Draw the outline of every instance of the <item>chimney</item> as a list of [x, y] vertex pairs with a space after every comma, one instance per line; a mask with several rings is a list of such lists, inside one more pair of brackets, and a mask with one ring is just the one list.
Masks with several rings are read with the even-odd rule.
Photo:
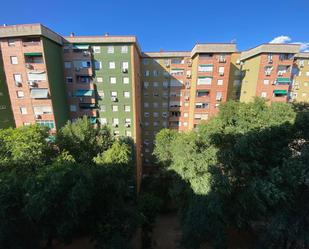
[[103, 35], [105, 36], [109, 36], [109, 33], [107, 32]]
[[70, 37], [74, 37], [75, 36], [74, 32], [71, 32], [70, 35]]

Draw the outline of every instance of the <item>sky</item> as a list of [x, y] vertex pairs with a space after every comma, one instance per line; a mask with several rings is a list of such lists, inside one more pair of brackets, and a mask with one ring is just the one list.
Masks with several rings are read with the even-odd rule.
[[41, 23], [59, 34], [66, 36], [73, 32], [77, 35], [102, 35], [106, 33], [113, 35], [136, 35], [143, 51], [158, 51], [162, 49], [166, 51], [182, 51], [191, 50], [196, 43], [219, 42], [236, 42], [238, 50], [245, 50], [266, 42], [301, 43], [303, 50], [309, 51], [309, 0], [198, 0], [185, 1], [179, 0], [76, 0], [2, 0], [0, 7], [0, 25], [5, 24], [9, 25], [29, 23]]

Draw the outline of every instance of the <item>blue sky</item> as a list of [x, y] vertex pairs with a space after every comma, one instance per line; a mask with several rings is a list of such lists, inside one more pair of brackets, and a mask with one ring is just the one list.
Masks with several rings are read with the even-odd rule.
[[286, 36], [276, 41], [293, 42], [302, 42], [305, 49], [309, 49], [309, 0], [229, 0], [193, 0], [189, 1], [177, 0], [75, 0], [7, 0], [1, 2], [0, 17], [0, 24], [42, 23], [62, 35], [68, 35], [71, 31], [78, 35], [100, 35], [107, 32], [113, 35], [120, 35], [133, 34], [137, 36], [143, 51], [156, 51], [160, 49], [169, 50], [189, 50], [198, 42], [229, 42], [236, 40], [238, 49], [241, 50], [256, 46], [261, 43], [268, 42], [279, 36]]

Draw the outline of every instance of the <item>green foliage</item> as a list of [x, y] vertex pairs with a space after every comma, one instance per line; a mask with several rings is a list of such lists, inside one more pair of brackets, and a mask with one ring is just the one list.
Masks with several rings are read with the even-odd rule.
[[74, 123], [69, 123], [59, 132], [55, 143], [50, 142], [48, 131], [37, 126], [32, 126], [15, 129], [0, 130], [0, 248], [15, 249], [37, 249], [43, 244], [51, 247], [54, 240], [69, 244], [73, 238], [83, 235], [91, 237], [98, 249], [130, 248], [130, 241], [141, 219], [137, 207], [136, 201], [131, 188], [133, 176], [132, 167], [133, 153], [131, 141], [124, 139], [115, 141], [107, 127], [99, 128], [91, 125], [86, 117]]
[[26, 166], [41, 166], [45, 164], [50, 161], [53, 155], [52, 149], [50, 145], [47, 141], [49, 135], [47, 130], [38, 126], [28, 126], [15, 129], [12, 128], [0, 130], [0, 165], [14, 165], [18, 164]]
[[[229, 102], [221, 106], [219, 114], [206, 124], [201, 124], [196, 131], [170, 137], [166, 131], [158, 134], [155, 152], [158, 160], [166, 164], [168, 170], [175, 172], [178, 176], [174, 181], [174, 186], [171, 191], [180, 208], [182, 220], [184, 244], [189, 248], [197, 248], [205, 241], [211, 241], [216, 248], [227, 248], [227, 229], [231, 228], [252, 232], [257, 238], [256, 245], [262, 248], [292, 248], [303, 249], [308, 248], [307, 233], [309, 226], [307, 221], [309, 217], [307, 211], [300, 211], [298, 207], [302, 199], [309, 194], [306, 183], [308, 168], [307, 163], [300, 159], [307, 154], [309, 116], [305, 108], [301, 108], [302, 112], [296, 112], [290, 104], [280, 103], [275, 103], [269, 106], [262, 100], [257, 98], [254, 102], [250, 103]], [[302, 210], [309, 210], [308, 202], [303, 202]], [[259, 230], [256, 224], [260, 224]]]
[[93, 159], [96, 164], [121, 164], [128, 165], [128, 164], [132, 163], [132, 152], [130, 147], [128, 144], [122, 143], [118, 141], [115, 141], [111, 147]]
[[67, 151], [78, 162], [83, 162], [87, 163], [91, 162], [93, 158], [103, 151], [107, 150], [113, 143], [113, 138], [111, 135], [110, 130], [107, 126], [101, 127], [93, 127], [88, 118], [85, 116], [81, 119], [79, 119], [75, 122], [68, 122], [57, 134], [57, 138], [56, 142], [61, 150]]

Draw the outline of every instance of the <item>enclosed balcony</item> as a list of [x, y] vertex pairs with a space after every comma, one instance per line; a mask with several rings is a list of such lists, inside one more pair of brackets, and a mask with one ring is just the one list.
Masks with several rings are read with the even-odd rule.
[[45, 61], [43, 61], [43, 56], [41, 52], [29, 52], [24, 54], [25, 58], [25, 63], [28, 64], [41, 64]]

